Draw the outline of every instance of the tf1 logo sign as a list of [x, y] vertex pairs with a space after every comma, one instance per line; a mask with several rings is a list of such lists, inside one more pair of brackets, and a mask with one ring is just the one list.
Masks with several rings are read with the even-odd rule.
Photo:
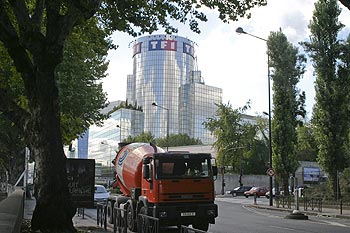
[[149, 43], [149, 51], [156, 50], [164, 50], [177, 51], [177, 41], [173, 40], [150, 40]]

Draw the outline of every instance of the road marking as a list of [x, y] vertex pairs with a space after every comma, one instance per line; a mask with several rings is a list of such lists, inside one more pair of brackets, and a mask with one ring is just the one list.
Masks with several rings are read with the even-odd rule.
[[270, 226], [268, 227], [279, 229], [291, 231], [297, 232], [301, 232], [299, 228], [298, 230], [284, 227], [274, 226]]
[[329, 221], [323, 220], [319, 220], [319, 221], [333, 226], [348, 227], [350, 226], [348, 226], [340, 223]]
[[241, 207], [248, 211], [252, 212], [256, 214], [269, 217], [274, 218], [282, 218], [282, 217], [268, 213], [266, 213], [259, 211], [254, 208], [246, 206], [241, 205], [243, 206]]

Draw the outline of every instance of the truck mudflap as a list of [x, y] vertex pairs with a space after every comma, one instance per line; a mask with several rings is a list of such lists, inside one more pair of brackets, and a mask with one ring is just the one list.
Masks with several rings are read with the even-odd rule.
[[169, 226], [176, 225], [189, 225], [196, 221], [200, 220], [206, 222], [213, 224], [215, 223], [215, 219], [218, 215], [218, 209], [217, 205], [212, 203], [200, 204], [195, 204], [185, 203], [187, 204], [175, 205], [155, 205], [149, 209], [153, 216], [160, 219], [160, 225], [165, 225]]

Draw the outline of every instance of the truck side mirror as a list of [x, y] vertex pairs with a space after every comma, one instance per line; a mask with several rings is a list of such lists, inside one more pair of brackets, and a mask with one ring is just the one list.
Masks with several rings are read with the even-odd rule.
[[217, 176], [218, 172], [217, 166], [212, 166], [213, 176]]
[[147, 180], [150, 179], [150, 170], [148, 164], [144, 164], [143, 167], [143, 178]]

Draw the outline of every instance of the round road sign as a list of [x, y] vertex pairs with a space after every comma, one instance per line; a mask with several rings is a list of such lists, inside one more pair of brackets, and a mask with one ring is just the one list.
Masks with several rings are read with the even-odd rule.
[[271, 168], [269, 168], [266, 173], [267, 173], [267, 175], [272, 177], [273, 175], [274, 177], [275, 173], [273, 169]]

